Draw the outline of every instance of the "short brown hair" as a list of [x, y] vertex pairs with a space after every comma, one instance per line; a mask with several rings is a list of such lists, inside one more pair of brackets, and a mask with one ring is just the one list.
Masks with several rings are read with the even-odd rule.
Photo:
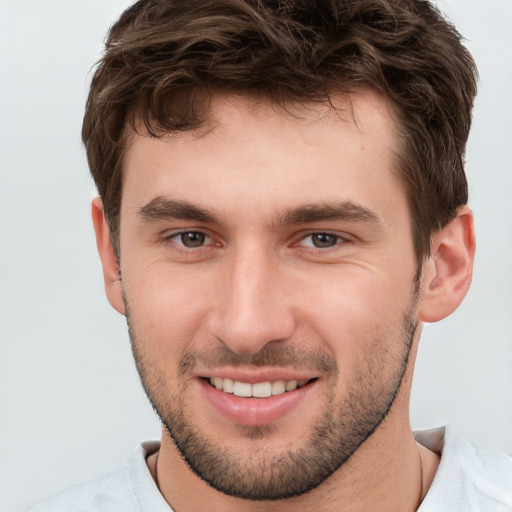
[[263, 96], [280, 105], [297, 101], [328, 102], [333, 91], [349, 93], [368, 87], [378, 90], [392, 102], [398, 115], [399, 140], [398, 171], [407, 190], [412, 218], [414, 245], [419, 262], [430, 253], [430, 235], [453, 219], [459, 207], [467, 203], [467, 184], [464, 168], [464, 157], [477, 81], [476, 66], [455, 28], [427, 0], [140, 0], [124, 12], [108, 33], [105, 53], [94, 74], [86, 107], [82, 135], [91, 172], [103, 202], [114, 248], [118, 250], [119, 215], [121, 200], [123, 156], [129, 129], [144, 123], [150, 135], [156, 137], [173, 132], [197, 128], [205, 119], [197, 97], [222, 91]]

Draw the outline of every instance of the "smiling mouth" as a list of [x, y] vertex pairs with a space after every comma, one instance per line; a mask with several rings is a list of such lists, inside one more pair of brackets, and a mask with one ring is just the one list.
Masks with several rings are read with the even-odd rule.
[[212, 377], [206, 380], [215, 388], [226, 393], [245, 398], [264, 398], [272, 396], [281, 395], [287, 392], [291, 392], [308, 384], [317, 379], [303, 380], [283, 380], [259, 382], [254, 384], [233, 380], [228, 378]]

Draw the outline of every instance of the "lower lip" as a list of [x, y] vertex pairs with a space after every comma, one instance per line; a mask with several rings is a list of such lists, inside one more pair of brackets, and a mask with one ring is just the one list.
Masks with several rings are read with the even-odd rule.
[[240, 397], [219, 390], [212, 386], [205, 379], [200, 379], [203, 392], [210, 404], [225, 418], [231, 422], [244, 425], [267, 425], [275, 422], [299, 407], [301, 403], [305, 398], [316, 386], [318, 381], [311, 382], [302, 387], [295, 390], [278, 395], [265, 398], [248, 398]]

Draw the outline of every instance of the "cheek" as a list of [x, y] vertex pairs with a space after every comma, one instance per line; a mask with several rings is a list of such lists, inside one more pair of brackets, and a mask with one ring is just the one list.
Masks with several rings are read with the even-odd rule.
[[143, 267], [145, 271], [134, 273], [126, 272], [128, 277], [123, 280], [124, 290], [130, 306], [130, 315], [138, 333], [142, 334], [146, 343], [150, 343], [154, 351], [164, 354], [171, 352], [182, 352], [190, 342], [203, 334], [204, 322], [211, 304], [215, 302], [215, 287], [204, 273], [185, 271], [176, 271], [167, 265], [156, 264]]
[[367, 353], [370, 345], [381, 339], [394, 343], [393, 339], [401, 338], [396, 334], [401, 332], [405, 315], [410, 307], [414, 281], [407, 271], [397, 276], [360, 268], [343, 269], [335, 269], [322, 279], [318, 276], [313, 279], [309, 279], [301, 285], [302, 290], [296, 290], [296, 295], [305, 298], [301, 306], [304, 321], [309, 325], [308, 329], [317, 333], [332, 353], [343, 365], [352, 364]]

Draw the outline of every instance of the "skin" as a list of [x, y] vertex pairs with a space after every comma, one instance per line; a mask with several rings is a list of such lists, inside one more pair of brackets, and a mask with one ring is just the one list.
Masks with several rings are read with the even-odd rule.
[[[394, 172], [396, 128], [392, 109], [382, 97], [369, 90], [350, 98], [336, 97], [337, 112], [320, 105], [291, 106], [286, 113], [261, 100], [221, 95], [213, 99], [209, 124], [196, 132], [187, 132], [160, 140], [134, 134], [125, 158], [120, 231], [120, 263], [115, 258], [99, 198], [93, 204], [93, 217], [109, 301], [121, 314], [128, 314], [134, 351], [146, 390], [164, 419], [173, 420], [178, 411], [212, 446], [234, 458], [240, 479], [246, 478], [244, 468], [264, 468], [280, 456], [304, 448], [329, 409], [351, 415], [359, 404], [373, 405], [382, 389], [392, 394], [385, 418], [341, 467], [309, 493], [279, 501], [245, 501], [214, 489], [192, 473], [164, 428], [160, 452], [148, 461], [163, 496], [179, 512], [198, 510], [333, 510], [415, 510], [428, 490], [438, 463], [438, 456], [415, 443], [409, 424], [409, 395], [421, 323], [440, 320], [456, 309], [469, 288], [474, 252], [472, 213], [464, 206], [456, 218], [432, 238], [432, 255], [424, 262], [418, 290], [415, 285], [417, 270], [406, 191]], [[274, 420], [260, 422], [257, 410], [245, 423], [226, 418], [205, 395], [203, 377], [233, 375], [244, 381], [260, 381], [295, 376], [316, 379], [291, 409]], [[296, 365], [283, 361], [272, 367], [264, 354], [298, 353]], [[182, 232], [205, 234], [204, 243], [190, 249], [183, 246]], [[315, 247], [313, 234], [329, 233], [332, 247]], [[311, 362], [318, 353], [329, 363], [330, 370]], [[404, 335], [405, 316], [415, 328], [412, 338]], [[216, 357], [220, 351], [235, 355], [228, 363]], [[346, 425], [339, 424], [335, 436], [346, 434]], [[349, 402], [354, 389], [361, 393], [356, 402]]]

